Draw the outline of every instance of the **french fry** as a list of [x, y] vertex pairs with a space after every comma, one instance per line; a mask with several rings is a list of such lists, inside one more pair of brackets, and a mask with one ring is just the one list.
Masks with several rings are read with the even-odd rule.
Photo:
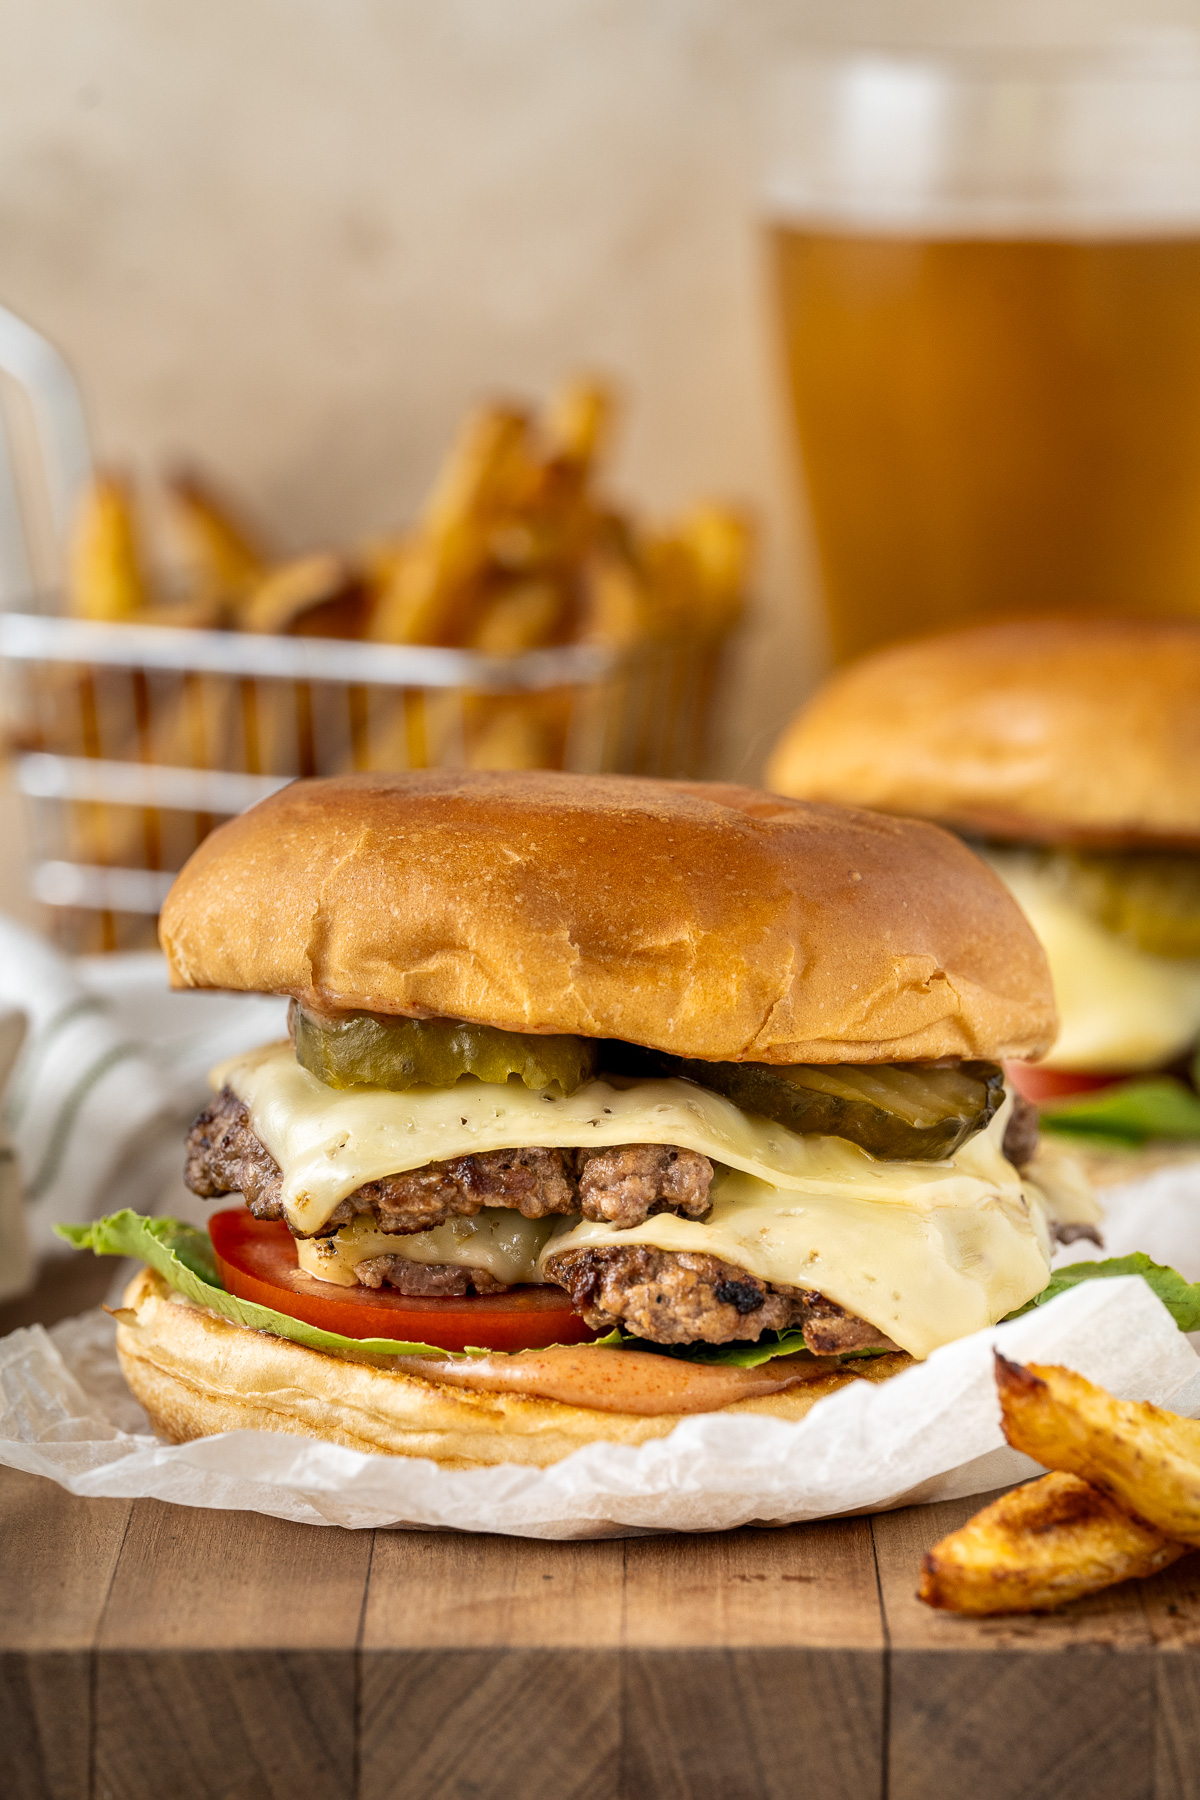
[[189, 552], [196, 586], [203, 597], [235, 600], [262, 579], [268, 568], [268, 555], [209, 483], [192, 471], [183, 470], [168, 477], [167, 490], [173, 504], [174, 515]]
[[486, 716], [481, 728], [476, 728], [467, 758], [468, 767], [479, 770], [522, 770], [556, 766], [548, 720], [536, 703], [538, 696], [516, 698], [503, 703], [489, 702], [490, 716]]
[[753, 530], [747, 514], [711, 502], [695, 507], [677, 523], [676, 534], [692, 562], [699, 614], [708, 630], [721, 630], [732, 624], [741, 611], [753, 547]]
[[516, 583], [500, 591], [486, 604], [469, 638], [469, 646], [485, 654], [500, 656], [513, 656], [554, 642], [560, 631], [567, 605], [566, 596], [559, 585], [548, 579], [532, 579]]
[[918, 1597], [933, 1608], [978, 1616], [1048, 1610], [1120, 1582], [1154, 1574], [1187, 1553], [1185, 1547], [1131, 1516], [1091, 1485], [1071, 1474], [1054, 1472], [1003, 1495], [929, 1550], [923, 1560]]
[[648, 537], [644, 549], [659, 630], [705, 636], [727, 630], [741, 613], [752, 546], [752, 533], [746, 517], [730, 509], [710, 504], [695, 508], [665, 533]]
[[419, 530], [400, 558], [377, 603], [369, 634], [374, 640], [398, 643], [460, 643], [469, 627], [480, 576], [488, 560], [490, 531], [527, 475], [525, 445], [528, 423], [524, 413], [491, 406], [469, 420], [435, 486]]
[[68, 601], [71, 612], [82, 618], [108, 622], [129, 621], [148, 605], [150, 598], [139, 551], [131, 495], [127, 482], [113, 474], [100, 474], [89, 484], [80, 502], [74, 524], [68, 562]]
[[1177, 1542], [1200, 1546], [1200, 1423], [1145, 1403], [1121, 1401], [1071, 1370], [1051, 1365], [1019, 1365], [996, 1354], [996, 1375], [1007, 1442], [1047, 1467], [1073, 1473], [1107, 1495], [1123, 1509]]
[[306, 616], [318, 609], [333, 608], [358, 587], [353, 574], [342, 558], [330, 553], [320, 553], [286, 562], [273, 569], [255, 585], [242, 606], [239, 623], [248, 632], [281, 634], [296, 632]]
[[551, 455], [587, 470], [593, 466], [607, 447], [614, 421], [615, 405], [611, 388], [603, 382], [585, 377], [579, 377], [565, 384], [547, 408], [543, 427]]
[[605, 544], [597, 547], [583, 567], [583, 594], [576, 637], [580, 642], [624, 649], [631, 648], [651, 635], [654, 627], [654, 595], [639, 567], [619, 547]]

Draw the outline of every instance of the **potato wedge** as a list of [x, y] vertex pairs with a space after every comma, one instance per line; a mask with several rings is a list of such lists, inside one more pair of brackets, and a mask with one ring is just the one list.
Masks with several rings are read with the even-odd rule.
[[1121, 1401], [1069, 1369], [1047, 1365], [1019, 1365], [996, 1354], [996, 1375], [1007, 1442], [1047, 1467], [1072, 1473], [1105, 1493], [1122, 1508], [1174, 1540], [1193, 1546], [1200, 1545], [1200, 1423], [1145, 1403]]
[[1186, 1549], [1143, 1522], [1131, 1517], [1105, 1495], [1074, 1475], [1054, 1472], [1011, 1491], [979, 1512], [968, 1523], [933, 1546], [923, 1559], [918, 1598], [933, 1608], [979, 1616], [1047, 1610], [1128, 1579], [1154, 1574], [1186, 1553]]

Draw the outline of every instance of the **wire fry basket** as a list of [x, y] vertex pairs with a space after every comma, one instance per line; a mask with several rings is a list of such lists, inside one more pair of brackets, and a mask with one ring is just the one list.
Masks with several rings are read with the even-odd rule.
[[214, 824], [256, 803], [297, 777], [371, 770], [439, 768], [543, 768], [685, 777], [702, 774], [714, 686], [724, 635], [659, 638], [622, 650], [575, 644], [501, 659], [466, 650], [95, 622], [38, 612], [0, 613], [0, 647], [16, 785], [28, 804], [33, 852], [31, 883], [57, 941], [76, 954], [153, 944], [154, 920], [174, 875]]
[[[77, 953], [153, 945], [155, 917], [178, 870], [212, 827], [300, 777], [408, 769], [553, 769], [682, 777], [702, 775], [718, 668], [737, 610], [701, 611], [684, 629], [678, 610], [643, 625], [581, 634], [583, 640], [501, 656], [460, 648], [332, 635], [242, 618], [237, 629], [215, 629], [212, 609], [161, 623], [137, 618], [147, 595], [117, 618], [105, 561], [99, 607], [79, 604], [78, 570], [67, 580], [69, 523], [82, 495], [91, 494], [93, 529], [102, 517], [82, 401], [68, 365], [51, 344], [24, 321], [0, 307], [0, 705], [16, 786], [28, 803], [32, 848], [31, 886], [59, 943]], [[470, 507], [481, 505], [496, 446], [525, 440], [521, 415], [485, 408], [442, 471], [425, 524], [429, 548], [454, 565]], [[573, 392], [571, 444], [524, 471], [560, 507], [583, 504], [594, 443], [610, 402], [586, 383]], [[255, 593], [291, 591], [298, 574], [340, 559], [319, 557], [278, 566]], [[551, 523], [562, 535], [574, 514], [512, 515], [535, 550]], [[67, 586], [71, 608], [25, 610], [22, 595], [55, 593]]]

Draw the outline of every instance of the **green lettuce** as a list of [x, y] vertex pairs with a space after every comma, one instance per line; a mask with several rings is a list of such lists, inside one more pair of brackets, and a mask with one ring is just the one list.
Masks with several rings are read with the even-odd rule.
[[1178, 1078], [1163, 1076], [1115, 1083], [1099, 1090], [1045, 1105], [1041, 1113], [1041, 1126], [1050, 1132], [1079, 1137], [1092, 1137], [1133, 1147], [1151, 1139], [1200, 1139], [1200, 1099]]
[[603, 1345], [646, 1352], [710, 1366], [756, 1367], [774, 1358], [799, 1353], [809, 1354], [801, 1331], [764, 1332], [758, 1341], [732, 1343], [721, 1345], [699, 1343], [687, 1345], [666, 1345], [642, 1339], [619, 1328], [597, 1342]]
[[1188, 1283], [1174, 1268], [1154, 1263], [1145, 1253], [1135, 1253], [1124, 1257], [1070, 1264], [1055, 1272], [1046, 1288], [1007, 1317], [1019, 1317], [1085, 1281], [1134, 1275], [1142, 1277], [1169, 1312], [1181, 1331], [1188, 1332], [1200, 1331], [1200, 1283]]
[[90, 1249], [97, 1254], [134, 1257], [150, 1265], [174, 1290], [236, 1324], [266, 1332], [321, 1351], [398, 1355], [428, 1354], [443, 1357], [451, 1353], [432, 1345], [380, 1338], [353, 1338], [318, 1328], [302, 1320], [231, 1294], [222, 1285], [209, 1235], [185, 1223], [167, 1218], [148, 1218], [126, 1209], [86, 1225], [55, 1225], [56, 1234], [80, 1249]]

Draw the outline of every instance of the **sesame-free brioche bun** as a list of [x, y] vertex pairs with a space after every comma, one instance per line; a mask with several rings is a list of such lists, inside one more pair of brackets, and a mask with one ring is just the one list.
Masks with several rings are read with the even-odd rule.
[[785, 730], [768, 764], [767, 785], [783, 794], [854, 804], [938, 821], [969, 833], [1013, 840], [1123, 847], [1163, 845], [1200, 849], [1200, 622], [1066, 619], [1003, 623], [907, 642], [866, 658], [834, 676]]
[[[651, 1412], [604, 1410], [524, 1393], [459, 1388], [430, 1376], [388, 1369], [380, 1358], [350, 1360], [235, 1324], [175, 1297], [159, 1275], [143, 1268], [126, 1289], [118, 1316], [117, 1352], [125, 1380], [159, 1436], [175, 1443], [241, 1429], [279, 1431], [328, 1441], [359, 1451], [429, 1458], [454, 1467], [511, 1464], [545, 1467], [598, 1440], [634, 1446], [666, 1435], [695, 1411]], [[913, 1363], [908, 1354], [892, 1353], [845, 1367], [813, 1371], [785, 1390], [703, 1409], [801, 1419], [818, 1400], [857, 1379], [885, 1380]], [[731, 1371], [713, 1370], [718, 1379]]]
[[174, 986], [285, 993], [317, 1007], [457, 1018], [507, 1029], [615, 1038], [696, 1058], [794, 1063], [1041, 1055], [1057, 1028], [1049, 974], [1037, 940], [1002, 883], [963, 844], [933, 826], [777, 797], [744, 787], [558, 774], [415, 772], [299, 781], [210, 834], [177, 878], [162, 913], [161, 936]]

